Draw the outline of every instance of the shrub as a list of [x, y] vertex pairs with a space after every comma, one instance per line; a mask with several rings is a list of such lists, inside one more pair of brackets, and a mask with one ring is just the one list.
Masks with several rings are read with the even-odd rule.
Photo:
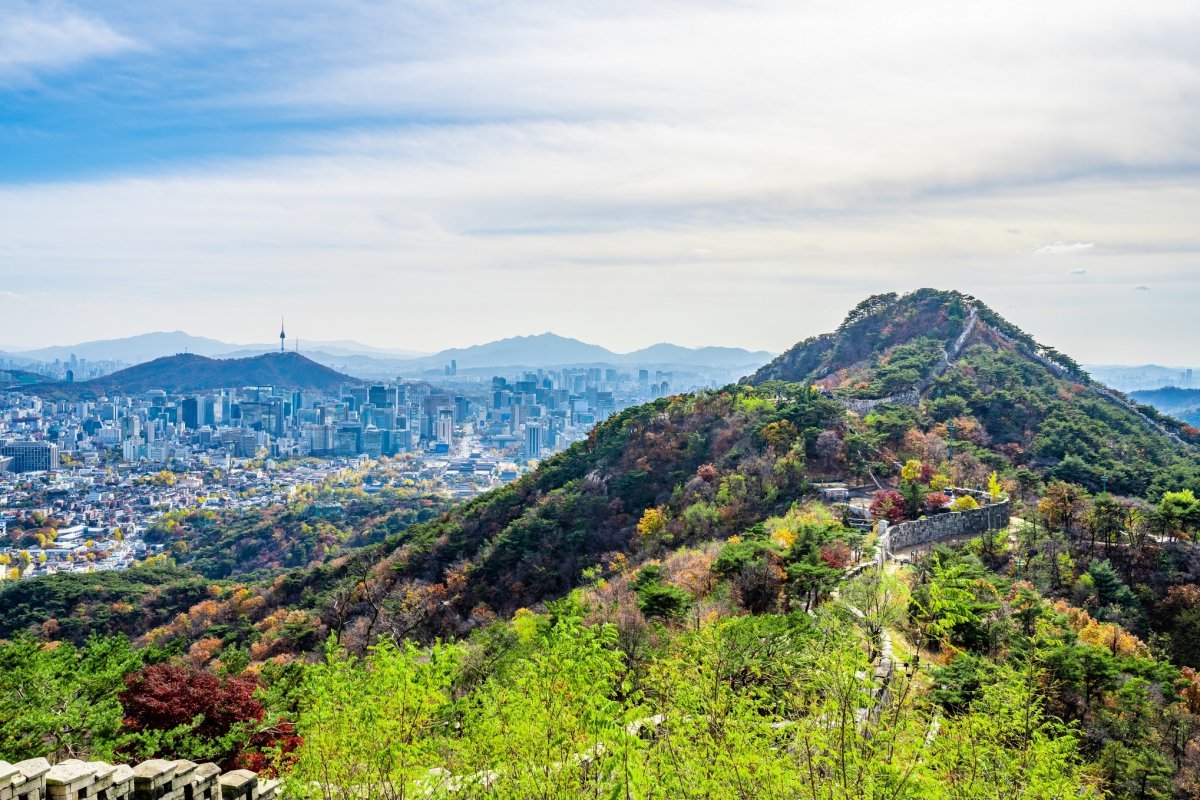
[[976, 509], [980, 506], [972, 496], [963, 494], [955, 498], [951, 504], [951, 510], [959, 512]]
[[926, 495], [925, 500], [926, 507], [930, 512], [934, 512], [943, 510], [951, 503], [951, 498], [943, 492], [933, 492]]
[[713, 573], [722, 578], [730, 578], [740, 573], [747, 565], [762, 560], [765, 553], [774, 552], [774, 544], [768, 540], [754, 539], [749, 538], [726, 544], [721, 550], [712, 566]]
[[685, 613], [691, 601], [691, 597], [684, 591], [676, 587], [655, 581], [646, 583], [637, 589], [638, 605], [643, 614], [650, 618], [657, 617], [668, 619], [679, 618]]

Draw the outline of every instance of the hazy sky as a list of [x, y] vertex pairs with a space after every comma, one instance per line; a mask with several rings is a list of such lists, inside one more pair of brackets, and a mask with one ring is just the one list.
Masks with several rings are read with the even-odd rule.
[[28, 347], [175, 329], [237, 341], [269, 341], [283, 313], [291, 335], [431, 350], [548, 329], [626, 351], [658, 340], [779, 350], [834, 325], [867, 294], [929, 285], [972, 292], [1043, 341], [1088, 362], [1200, 362], [1200, 4], [1193, 0], [1138, 2], [885, 2], [573, 0], [362, 2], [242, 0], [0, 1], [0, 346]]

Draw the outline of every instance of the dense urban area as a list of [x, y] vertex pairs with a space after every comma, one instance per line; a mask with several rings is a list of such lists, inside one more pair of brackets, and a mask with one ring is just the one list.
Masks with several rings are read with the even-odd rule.
[[[255, 385], [183, 394], [156, 389], [93, 399], [45, 399], [13, 387], [0, 395], [0, 559], [6, 579], [58, 573], [124, 569], [161, 552], [163, 545], [144, 542], [143, 533], [166, 513], [190, 510], [261, 509], [288, 502], [302, 487], [344, 487], [350, 479], [367, 494], [390, 487], [414, 487], [455, 498], [470, 497], [516, 479], [543, 458], [586, 436], [596, 423], [629, 406], [661, 397], [670, 392], [673, 373], [641, 369], [630, 372], [608, 367], [541, 369], [485, 381], [460, 375], [452, 360], [438, 381], [348, 382], [333, 393]], [[126, 365], [111, 361], [91, 362], [74, 358], [36, 365], [42, 376], [73, 384], [79, 377], [98, 378]]]

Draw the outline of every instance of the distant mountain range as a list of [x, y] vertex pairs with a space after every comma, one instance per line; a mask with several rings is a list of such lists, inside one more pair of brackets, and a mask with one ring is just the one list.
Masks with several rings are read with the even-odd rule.
[[[1090, 375], [1107, 385], [1122, 391], [1148, 390], [1172, 386], [1186, 386], [1188, 367], [1168, 367], [1155, 364], [1135, 365], [1098, 365], [1090, 364], [1085, 366]], [[1200, 367], [1192, 370], [1194, 380], [1200, 380]]]
[[[352, 341], [300, 342], [300, 348], [311, 360], [343, 370], [365, 374], [388, 372], [414, 375], [425, 371], [440, 370], [453, 360], [461, 370], [507, 367], [541, 367], [585, 365], [735, 369], [753, 370], [770, 360], [772, 353], [725, 347], [688, 348], [662, 342], [624, 355], [603, 347], [550, 333], [537, 335], [513, 337], [469, 347], [448, 349], [432, 355], [414, 351], [379, 348]], [[0, 353], [0, 357], [20, 362], [67, 360], [73, 355], [91, 360], [113, 360], [139, 364], [165, 356], [183, 353], [222, 358], [251, 356], [278, 351], [278, 344], [239, 345], [177, 331], [149, 333], [122, 339], [105, 340], [12, 353]]]
[[739, 348], [709, 347], [692, 349], [671, 344], [661, 343], [625, 354], [617, 353], [601, 346], [550, 333], [536, 335], [512, 337], [485, 344], [445, 350], [431, 356], [410, 360], [409, 365], [424, 368], [438, 368], [454, 360], [459, 368], [487, 368], [505, 366], [555, 366], [601, 364], [616, 366], [676, 366], [725, 368], [766, 363], [772, 355], [764, 351], [754, 352]]
[[[0, 357], [21, 361], [67, 361], [74, 355], [79, 358], [100, 361], [120, 361], [132, 364], [139, 364], [169, 355], [188, 353], [211, 357], [220, 357], [234, 355], [250, 355], [279, 351], [278, 342], [267, 344], [234, 344], [206, 337], [196, 336], [180, 331], [168, 332], [153, 332], [124, 338], [92, 341], [71, 345], [47, 347], [33, 350], [0, 352]], [[415, 358], [426, 354], [418, 351], [378, 348], [351, 340], [301, 342], [302, 346], [332, 355], [346, 355], [361, 354], [397, 358]]]
[[1133, 391], [1128, 396], [1140, 403], [1149, 405], [1162, 412], [1195, 426], [1200, 426], [1200, 389], [1186, 389], [1174, 387], [1169, 387], [1161, 389]]
[[176, 393], [201, 391], [221, 388], [266, 385], [289, 389], [305, 389], [335, 394], [345, 384], [359, 383], [358, 379], [345, 375], [294, 352], [279, 352], [238, 359], [214, 359], [195, 354], [179, 354], [163, 357], [119, 371], [103, 377], [77, 383], [49, 382], [21, 386], [21, 391], [47, 397], [92, 399], [115, 394], [135, 394], [155, 389]]

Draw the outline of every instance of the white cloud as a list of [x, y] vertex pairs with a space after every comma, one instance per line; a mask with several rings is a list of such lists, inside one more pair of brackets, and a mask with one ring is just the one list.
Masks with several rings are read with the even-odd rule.
[[72, 66], [92, 58], [109, 55], [134, 48], [134, 42], [111, 28], [102, 20], [88, 16], [64, 4], [47, 2], [29, 2], [25, 0], [10, 0], [0, 15], [0, 80], [33, 74], [43, 70], [55, 70]]
[[[63, 303], [98, 297], [111, 310], [103, 324], [197, 328], [252, 325], [254, 315], [282, 305], [329, 327], [311, 338], [360, 338], [427, 349], [513, 333], [512, 309], [532, 302], [539, 324], [625, 349], [668, 337], [689, 344], [729, 343], [777, 349], [836, 324], [846, 309], [870, 292], [928, 285], [963, 288], [998, 306], [1054, 311], [1048, 325], [1062, 320], [1061, 338], [1041, 337], [1080, 357], [1130, 339], [1119, 327], [1083, 333], [1088, 312], [1046, 300], [1041, 280], [1062, 280], [1034, 256], [1088, 254], [1096, 280], [1074, 282], [1071, 291], [1100, 303], [1110, 274], [1132, 274], [1154, 283], [1165, 303], [1200, 302], [1193, 261], [1200, 215], [1200, 50], [1200, 3], [1169, 0], [1133, 8], [1115, 0], [1053, 4], [1025, 0], [964, 10], [959, 2], [800, 4], [779, 0], [683, 3], [507, 1], [328, 5], [293, 0], [267, 25], [254, 25], [254, 4], [147, 2], [113, 24], [141, 42], [235, 40], [249, 51], [290, 41], [295, 62], [268, 51], [274, 82], [238, 79], [238, 94], [203, 99], [223, 115], [270, 110], [292, 120], [354, 118], [363, 128], [302, 139], [302, 155], [213, 162], [135, 178], [0, 188], [0, 267], [21, 276], [20, 291], [51, 286]], [[1139, 335], [1187, 342], [1182, 318], [1159, 311], [1138, 324]], [[418, 302], [429, 297], [453, 298], [456, 320], [448, 325], [443, 304]], [[647, 316], [645, 297], [668, 298]], [[159, 20], [149, 28], [134, 18], [144, 11]], [[225, 337], [255, 340], [253, 328]], [[97, 325], [82, 316], [60, 325]]]
[[1037, 255], [1061, 255], [1078, 253], [1092, 249], [1095, 243], [1087, 242], [1069, 242], [1057, 241], [1051, 244], [1048, 244], [1037, 247], [1033, 252]]

